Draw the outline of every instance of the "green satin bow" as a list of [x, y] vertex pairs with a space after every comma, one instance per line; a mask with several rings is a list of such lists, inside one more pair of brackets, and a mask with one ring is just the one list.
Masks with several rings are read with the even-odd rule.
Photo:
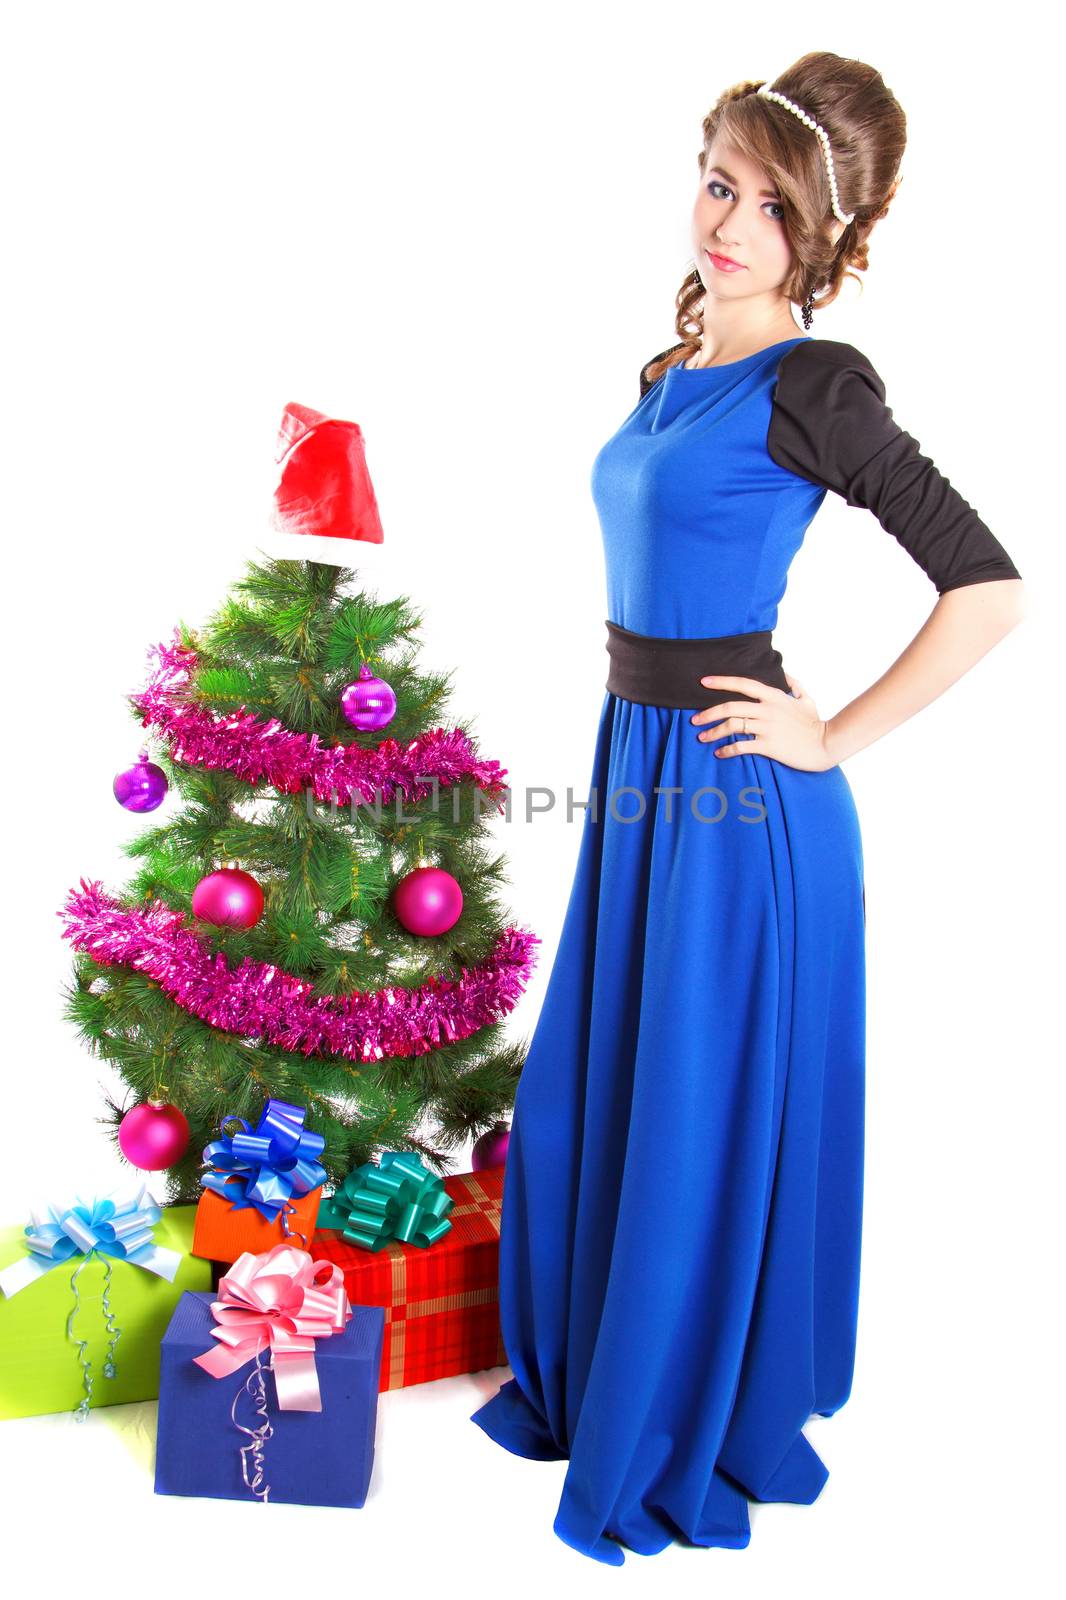
[[378, 1251], [393, 1240], [425, 1248], [436, 1242], [453, 1226], [446, 1216], [454, 1204], [440, 1177], [428, 1170], [417, 1155], [410, 1152], [392, 1151], [382, 1153], [380, 1165], [368, 1161], [348, 1174], [335, 1194], [321, 1201], [316, 1227], [340, 1231], [345, 1239], [367, 1250]]

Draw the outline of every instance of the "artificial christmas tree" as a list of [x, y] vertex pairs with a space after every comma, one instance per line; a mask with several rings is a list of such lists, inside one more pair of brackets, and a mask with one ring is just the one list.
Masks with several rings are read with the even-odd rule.
[[[110, 1106], [114, 1129], [136, 1100], [178, 1112], [190, 1125], [189, 1149], [166, 1171], [171, 1201], [196, 1199], [203, 1151], [223, 1129], [254, 1128], [268, 1101], [306, 1111], [305, 1128], [325, 1141], [320, 1163], [335, 1182], [385, 1147], [411, 1150], [441, 1173], [449, 1151], [476, 1137], [511, 1106], [526, 1051], [502, 1038], [502, 1021], [520, 996], [535, 959], [536, 935], [508, 924], [498, 896], [505, 860], [488, 848], [487, 829], [506, 803], [505, 769], [477, 754], [466, 730], [440, 725], [449, 676], [418, 669], [419, 617], [406, 597], [383, 601], [357, 588], [353, 569], [315, 560], [277, 559], [260, 554], [204, 628], [177, 627], [171, 642], [155, 646], [149, 683], [129, 700], [166, 782], [166, 805], [123, 848], [140, 865], [130, 886], [118, 896], [83, 878], [59, 912], [77, 955], [66, 1011], [93, 1054], [114, 1064], [131, 1091], [127, 1107]], [[380, 525], [357, 426], [290, 405], [282, 425], [275, 520], [313, 550], [315, 533], [381, 542]]]

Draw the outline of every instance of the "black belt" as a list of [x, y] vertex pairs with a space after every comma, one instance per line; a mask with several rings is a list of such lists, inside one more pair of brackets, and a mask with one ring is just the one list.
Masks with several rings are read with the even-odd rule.
[[606, 689], [623, 700], [668, 708], [697, 710], [728, 700], [754, 701], [754, 697], [737, 690], [713, 688], [700, 684], [702, 676], [715, 674], [748, 677], [790, 693], [782, 667], [782, 655], [772, 646], [772, 630], [696, 639], [647, 636], [626, 630], [609, 620], [607, 647], [610, 663]]

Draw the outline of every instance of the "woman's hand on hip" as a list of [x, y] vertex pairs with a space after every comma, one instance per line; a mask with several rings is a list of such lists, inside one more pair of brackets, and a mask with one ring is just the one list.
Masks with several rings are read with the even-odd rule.
[[708, 743], [734, 733], [748, 736], [731, 743], [718, 745], [713, 754], [719, 758], [758, 753], [800, 770], [823, 771], [837, 764], [829, 752], [827, 742], [827, 724], [819, 716], [813, 699], [797, 679], [785, 672], [792, 694], [743, 676], [709, 675], [700, 680], [704, 686], [719, 690], [735, 690], [752, 697], [751, 701], [724, 701], [692, 715], [693, 725], [708, 725], [697, 737]]

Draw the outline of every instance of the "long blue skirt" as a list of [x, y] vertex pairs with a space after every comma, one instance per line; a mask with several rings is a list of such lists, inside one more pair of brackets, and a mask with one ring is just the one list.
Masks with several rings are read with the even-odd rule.
[[828, 1417], [848, 1399], [853, 1375], [860, 1267], [865, 1069], [865, 914], [860, 824], [842, 768], [807, 773], [758, 754], [715, 758], [713, 750], [742, 736], [700, 743], [688, 712], [636, 704], [607, 694], [600, 721], [591, 784], [599, 812], [586, 811], [577, 867], [555, 961], [516, 1096], [504, 1183], [499, 1279], [502, 1333], [513, 1377], [471, 1417], [496, 1443], [525, 1458], [569, 1461], [553, 1531], [576, 1550], [612, 1565], [624, 1562], [623, 1547], [649, 1555], [673, 1543], [741, 1548], [750, 1541], [749, 1500], [813, 1503], [829, 1474], [801, 1429], [813, 1413]]

